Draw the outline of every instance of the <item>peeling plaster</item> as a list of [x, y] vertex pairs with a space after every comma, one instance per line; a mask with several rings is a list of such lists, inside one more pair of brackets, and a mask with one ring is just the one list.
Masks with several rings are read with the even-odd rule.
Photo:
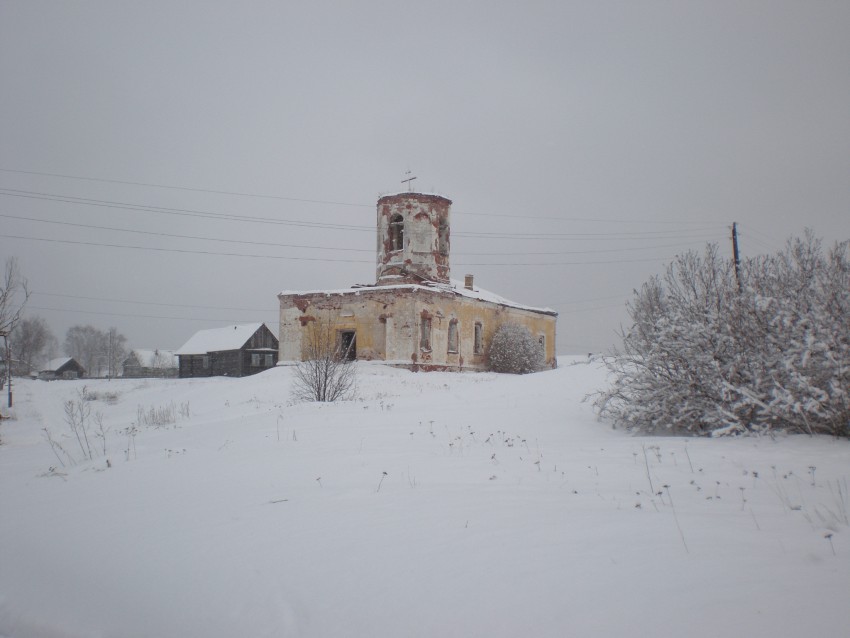
[[[535, 335], [544, 337], [547, 365], [556, 366], [556, 312], [507, 304], [502, 300], [468, 296], [451, 288], [408, 286], [425, 282], [450, 283], [449, 244], [449, 218], [451, 201], [440, 196], [412, 193], [382, 197], [377, 206], [377, 285], [338, 290], [280, 294], [280, 361], [299, 361], [304, 355], [306, 325], [326, 317], [333, 322], [334, 330], [355, 330], [357, 335], [357, 355], [359, 359], [388, 361], [415, 370], [482, 370], [487, 368], [487, 347], [499, 325], [508, 321], [524, 325]], [[394, 251], [389, 233], [390, 221], [395, 214], [403, 217], [403, 249]], [[430, 351], [420, 351], [420, 321], [437, 317], [432, 323]], [[445, 317], [457, 321], [458, 352], [448, 352], [448, 322]], [[477, 323], [482, 326], [482, 352], [474, 353], [474, 327]]]

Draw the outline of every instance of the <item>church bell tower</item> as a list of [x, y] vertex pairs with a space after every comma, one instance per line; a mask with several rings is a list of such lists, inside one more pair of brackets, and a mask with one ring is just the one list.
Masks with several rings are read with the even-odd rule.
[[439, 195], [406, 192], [382, 197], [377, 202], [377, 265], [376, 280], [378, 285], [408, 284], [429, 281], [448, 284], [450, 279], [449, 257], [450, 253], [450, 200]]

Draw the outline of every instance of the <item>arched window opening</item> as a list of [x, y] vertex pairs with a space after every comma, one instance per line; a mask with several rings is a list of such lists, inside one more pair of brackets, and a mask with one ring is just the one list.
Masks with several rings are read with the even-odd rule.
[[420, 324], [420, 349], [427, 352], [431, 350], [431, 331], [432, 325], [431, 318], [426, 317], [422, 317]]
[[449, 252], [449, 227], [448, 220], [444, 218], [439, 219], [438, 238], [438, 250], [441, 255], [448, 256]]
[[448, 353], [458, 353], [458, 323], [457, 319], [453, 319], [449, 322], [448, 331], [448, 342], [447, 349]]
[[390, 248], [392, 252], [403, 250], [404, 244], [404, 222], [403, 218], [400, 214], [396, 214], [391, 218], [389, 228]]

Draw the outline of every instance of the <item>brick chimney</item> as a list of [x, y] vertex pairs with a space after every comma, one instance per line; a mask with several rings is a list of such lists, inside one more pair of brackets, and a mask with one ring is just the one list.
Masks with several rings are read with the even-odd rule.
[[465, 289], [472, 290], [473, 290], [473, 280], [474, 278], [472, 274], [466, 274], [465, 277], [464, 281], [464, 285]]

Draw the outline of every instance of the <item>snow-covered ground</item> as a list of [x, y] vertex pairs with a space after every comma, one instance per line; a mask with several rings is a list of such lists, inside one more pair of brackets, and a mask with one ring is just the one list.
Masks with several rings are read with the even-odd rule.
[[[597, 421], [584, 395], [605, 383], [601, 370], [563, 360], [558, 370], [520, 377], [485, 374], [418, 373], [359, 363], [359, 400], [334, 404], [289, 404], [291, 369], [279, 368], [245, 379], [18, 382], [14, 418], [0, 426], [0, 635], [17, 637], [467, 636], [841, 636], [850, 631], [850, 529], [847, 521], [850, 442], [825, 438], [789, 437], [724, 439], [636, 438]], [[63, 404], [85, 386], [90, 394], [92, 459], [62, 466], [45, 438], [43, 428], [77, 460], [83, 455], [64, 420]], [[94, 412], [103, 414], [107, 452], [95, 432]], [[151, 408], [176, 421], [155, 425]]]

